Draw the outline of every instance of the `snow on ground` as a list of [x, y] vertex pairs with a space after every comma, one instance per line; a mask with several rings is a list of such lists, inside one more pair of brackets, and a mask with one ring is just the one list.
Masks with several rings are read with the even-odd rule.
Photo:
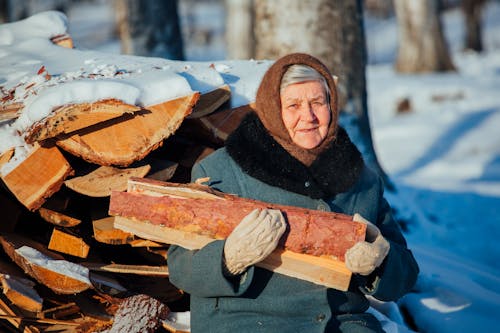
[[[496, 330], [499, 323], [500, 297], [498, 286], [500, 282], [500, 247], [496, 246], [500, 235], [500, 220], [498, 209], [500, 202], [500, 77], [500, 2], [490, 1], [483, 13], [485, 53], [479, 54], [462, 52], [463, 19], [459, 10], [448, 11], [442, 16], [444, 29], [458, 72], [442, 74], [398, 75], [391, 69], [397, 48], [397, 31], [394, 17], [383, 20], [366, 17], [366, 27], [369, 64], [367, 71], [368, 102], [375, 147], [381, 163], [395, 184], [398, 191], [387, 193], [387, 197], [403, 224], [408, 242], [420, 265], [421, 273], [414, 291], [400, 300], [398, 304], [373, 301], [371, 311], [377, 315], [389, 332], [409, 332], [410, 328], [424, 332], [488, 332]], [[101, 1], [93, 3], [83, 2], [69, 12], [69, 25], [77, 46], [112, 53], [120, 52], [116, 39], [111, 33], [107, 42], [99, 39], [103, 27], [109, 26], [111, 11], [102, 10], [106, 2]], [[188, 60], [215, 62], [221, 59], [221, 27], [219, 19], [216, 26], [203, 28], [216, 33], [198, 44], [186, 46]], [[227, 72], [241, 67], [237, 62], [222, 61], [214, 63], [225, 82], [231, 84], [247, 82], [238, 89], [251, 94], [257, 82]], [[212, 17], [222, 18], [221, 7], [208, 11], [195, 10], [191, 12], [181, 5], [182, 18], [191, 15], [187, 24], [209, 24], [211, 20], [203, 16], [204, 11]], [[406, 98], [411, 104], [411, 112], [396, 114], [396, 104]], [[403, 318], [413, 318], [408, 326]], [[97, 9], [99, 15], [88, 15]], [[94, 26], [91, 18], [100, 21]]]

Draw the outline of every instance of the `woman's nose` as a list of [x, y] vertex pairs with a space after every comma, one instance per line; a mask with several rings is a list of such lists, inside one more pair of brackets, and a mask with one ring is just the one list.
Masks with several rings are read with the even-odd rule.
[[312, 107], [309, 103], [304, 103], [301, 108], [301, 116], [302, 120], [307, 121], [314, 121], [316, 118], [314, 111]]

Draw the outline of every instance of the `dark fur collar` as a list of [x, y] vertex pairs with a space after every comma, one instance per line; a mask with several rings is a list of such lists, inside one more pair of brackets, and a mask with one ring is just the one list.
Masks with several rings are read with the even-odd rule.
[[357, 181], [364, 165], [360, 152], [350, 140], [344, 129], [339, 127], [337, 137], [325, 151], [318, 156], [311, 166], [307, 167], [292, 156], [270, 136], [256, 115], [252, 113], [245, 117], [239, 127], [231, 133], [226, 142], [226, 148], [229, 154], [247, 174], [270, 185], [282, 188], [289, 191], [305, 195], [315, 199], [330, 197], [348, 190]]

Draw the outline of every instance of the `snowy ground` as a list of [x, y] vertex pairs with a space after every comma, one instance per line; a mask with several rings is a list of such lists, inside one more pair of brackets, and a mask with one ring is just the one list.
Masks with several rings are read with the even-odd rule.
[[[421, 274], [414, 291], [401, 300], [398, 308], [394, 303], [380, 304], [373, 302], [374, 306], [393, 320], [382, 319], [390, 332], [407, 332], [402, 317], [406, 311], [414, 320], [412, 327], [422, 332], [489, 332], [495, 330], [500, 322], [497, 314], [500, 309], [500, 262], [500, 248], [497, 244], [500, 234], [500, 218], [498, 214], [500, 197], [500, 2], [489, 2], [484, 12], [486, 53], [480, 54], [461, 52], [463, 30], [461, 13], [456, 10], [447, 12], [443, 17], [445, 32], [458, 72], [445, 74], [398, 75], [391, 69], [397, 46], [397, 31], [394, 19], [380, 20], [366, 19], [369, 64], [367, 71], [369, 109], [376, 151], [383, 166], [397, 187], [397, 192], [387, 193], [388, 199], [406, 224], [406, 237], [421, 267]], [[103, 0], [97, 4], [84, 1], [68, 13], [70, 29], [77, 47], [119, 54], [119, 44], [112, 32], [112, 12]], [[220, 33], [221, 7], [212, 11], [194, 10], [190, 23], [204, 22], [201, 12], [209, 13], [212, 18], [208, 22], [218, 21], [217, 26], [205, 28], [218, 32], [197, 44], [185, 46], [188, 60], [221, 60], [224, 54]], [[411, 103], [411, 113], [396, 114], [396, 104], [405, 97]]]

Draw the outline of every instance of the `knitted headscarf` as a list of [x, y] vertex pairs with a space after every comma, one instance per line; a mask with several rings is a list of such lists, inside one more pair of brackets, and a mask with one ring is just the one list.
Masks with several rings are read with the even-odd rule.
[[[268, 69], [263, 78], [256, 94], [255, 111], [257, 115], [269, 133], [278, 143], [294, 157], [305, 165], [310, 166], [320, 153], [324, 151], [335, 137], [338, 123], [337, 96], [337, 89], [333, 77], [325, 65], [316, 58], [310, 55], [301, 53], [294, 53], [285, 56], [279, 59]], [[314, 69], [324, 77], [329, 87], [330, 100], [331, 119], [326, 138], [316, 147], [311, 149], [307, 149], [297, 146], [292, 140], [283, 122], [281, 114], [281, 110], [280, 87], [282, 78], [290, 65], [301, 64], [309, 66]]]

